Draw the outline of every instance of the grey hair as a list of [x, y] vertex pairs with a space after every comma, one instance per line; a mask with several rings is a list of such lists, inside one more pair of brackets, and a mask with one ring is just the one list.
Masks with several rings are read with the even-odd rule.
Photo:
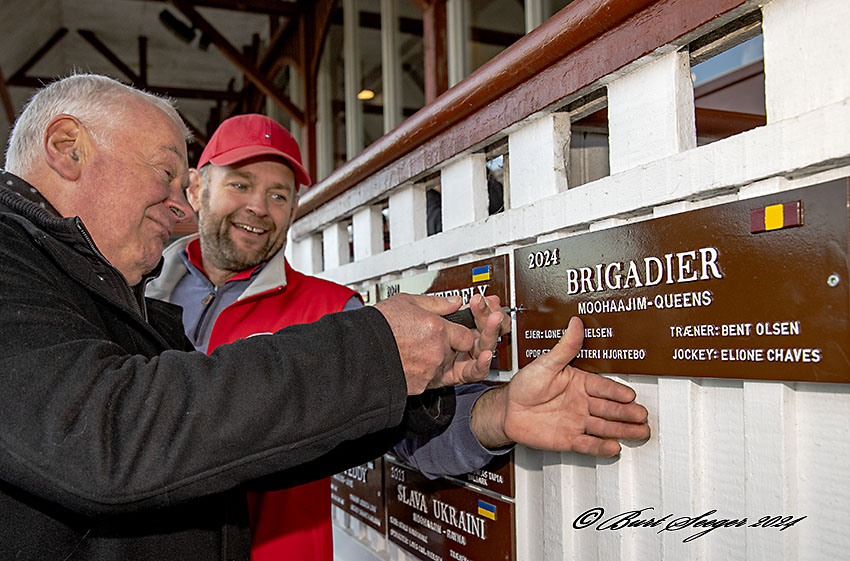
[[6, 171], [20, 175], [29, 172], [37, 160], [44, 132], [50, 120], [58, 115], [65, 114], [75, 117], [85, 126], [96, 142], [109, 146], [112, 133], [116, 131], [122, 120], [122, 112], [132, 99], [148, 102], [161, 110], [176, 124], [187, 142], [192, 136], [177, 112], [172, 100], [147, 93], [104, 76], [93, 74], [76, 74], [53, 82], [36, 92], [27, 104], [15, 124], [9, 138], [5, 158]]

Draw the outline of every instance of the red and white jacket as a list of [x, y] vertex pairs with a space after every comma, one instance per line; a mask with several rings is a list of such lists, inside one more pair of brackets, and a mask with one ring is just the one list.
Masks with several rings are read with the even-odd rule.
[[[235, 302], [221, 311], [213, 326], [207, 352], [212, 352], [217, 346], [254, 335], [274, 332], [290, 325], [313, 322], [326, 314], [340, 311], [351, 298], [358, 295], [355, 291], [332, 282], [302, 274], [292, 269], [284, 257], [283, 251], [278, 251]], [[309, 561], [333, 561], [330, 489], [330, 481], [326, 478], [286, 490], [248, 494], [252, 540], [252, 561], [280, 561], [294, 559]], [[180, 239], [164, 251], [165, 262], [162, 274], [146, 289], [147, 296], [168, 301], [176, 285], [188, 272], [179, 254], [190, 243], [196, 243], [197, 235]]]

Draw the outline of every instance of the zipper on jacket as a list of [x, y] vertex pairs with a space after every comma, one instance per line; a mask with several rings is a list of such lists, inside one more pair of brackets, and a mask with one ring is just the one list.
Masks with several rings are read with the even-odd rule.
[[212, 291], [201, 300], [202, 310], [194, 329], [193, 338], [193, 343], [198, 340], [199, 335], [208, 318], [210, 307], [209, 305], [214, 301], [217, 295], [218, 286], [213, 285]]
[[105, 257], [99, 250], [79, 217], [75, 217], [75, 224], [82, 237], [92, 251], [111, 269], [121, 278], [121, 284], [130, 296], [130, 300], [136, 304], [136, 312], [137, 310], [147, 323], [148, 320], [146, 307], [143, 301], [140, 302], [127, 283], [123, 276]]

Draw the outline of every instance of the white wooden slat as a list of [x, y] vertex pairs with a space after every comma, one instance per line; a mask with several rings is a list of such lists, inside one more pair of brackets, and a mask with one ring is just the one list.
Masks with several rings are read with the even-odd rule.
[[543, 512], [543, 452], [520, 446], [516, 448], [514, 453], [515, 473], [515, 493], [516, 497], [515, 508], [516, 526], [515, 542], [518, 561], [535, 561], [543, 558], [543, 543], [544, 535]]
[[[660, 491], [661, 495], [660, 516], [672, 515], [667, 522], [682, 516], [689, 516], [702, 501], [700, 496], [703, 477], [702, 463], [704, 450], [699, 444], [700, 433], [698, 428], [702, 402], [702, 388], [691, 379], [662, 377], [658, 379], [658, 425], [653, 437], [657, 439], [660, 450]], [[675, 532], [663, 532], [657, 535], [661, 542], [662, 561], [676, 561], [680, 559], [699, 561], [706, 559], [704, 541], [687, 544], [681, 543], [684, 538]]]
[[609, 151], [610, 171], [613, 174], [696, 147], [696, 137], [693, 88], [690, 76], [689, 55], [685, 50], [660, 55], [657, 59], [630, 72], [608, 84]]
[[[605, 509], [603, 520], [620, 513], [632, 509], [630, 491], [632, 483], [632, 473], [628, 465], [619, 458], [600, 458], [596, 460], [596, 505], [591, 505]], [[624, 559], [624, 561], [631, 561], [630, 557], [624, 557], [625, 543], [626, 538], [634, 532], [633, 530], [611, 530], [595, 531], [597, 555], [600, 561], [611, 559]], [[623, 381], [620, 376], [609, 376], [618, 381]]]
[[322, 180], [331, 174], [334, 169], [333, 117], [332, 100], [333, 96], [332, 87], [332, 65], [330, 53], [330, 49], [324, 49], [321, 57], [316, 80], [316, 110], [317, 114], [316, 131], [316, 155], [317, 177], [312, 178], [314, 183]]
[[589, 529], [576, 529], [573, 525], [582, 514], [597, 506], [596, 460], [590, 457], [572, 453], [552, 453], [547, 453], [543, 469], [544, 485], [544, 522], [545, 526], [544, 545], [544, 558], [565, 561], [576, 559], [594, 561], [598, 559], [596, 531]]
[[[746, 497], [746, 472], [745, 455], [752, 445], [746, 430], [746, 408], [742, 382], [738, 380], [703, 379], [702, 383], [700, 429], [695, 444], [702, 448], [701, 468], [704, 474], [699, 502], [695, 504], [690, 516], [699, 516], [712, 510], [717, 512], [705, 516], [706, 520], [741, 519], [748, 516], [748, 501]], [[716, 529], [686, 546], [701, 541], [708, 559], [746, 559], [746, 530], [742, 527]], [[698, 532], [688, 532], [692, 535]]]
[[763, 20], [765, 79], [765, 96], [768, 124], [800, 115], [815, 109], [845, 100], [850, 96], [850, 73], [838, 70], [835, 62], [850, 60], [850, 44], [847, 40], [847, 23], [850, 19], [850, 4], [845, 0], [819, 0], [815, 2], [796, 0], [774, 0], [765, 4], [763, 10]]
[[566, 170], [569, 163], [570, 129], [569, 113], [553, 113], [536, 119], [519, 128], [508, 136], [510, 160], [509, 179], [510, 184], [509, 207], [513, 209], [567, 190], [567, 175]]
[[485, 156], [482, 152], [461, 157], [447, 165], [441, 172], [441, 202], [443, 231], [447, 231], [462, 225], [476, 222], [488, 216], [488, 200]]
[[291, 254], [286, 256], [291, 260], [291, 265], [297, 270], [306, 274], [314, 274], [323, 270], [323, 252], [321, 235], [312, 235], [295, 241], [290, 239], [287, 245], [287, 251], [291, 250]]
[[347, 224], [343, 223], [334, 223], [324, 228], [322, 232], [323, 257], [325, 270], [331, 270], [339, 267], [350, 261], [350, 254], [349, 250]]
[[786, 516], [796, 510], [797, 481], [796, 418], [795, 393], [787, 384], [776, 382], [747, 381], [743, 383], [745, 428], [748, 448], [743, 452], [746, 465], [745, 487], [746, 491], [746, 507], [750, 523], [746, 530], [746, 550], [765, 559], [796, 560], [798, 532], [793, 530], [780, 532], [774, 528], [750, 527], [766, 516]]
[[843, 384], [798, 383], [796, 396], [797, 496], [796, 511], [788, 513], [809, 517], [782, 533], [795, 532], [799, 541], [800, 561], [816, 561], [824, 559], [849, 559], [850, 539], [845, 529], [850, 527], [850, 437], [847, 432], [850, 425], [850, 386]]
[[426, 237], [427, 232], [426, 215], [426, 197], [424, 188], [420, 185], [408, 184], [393, 191], [389, 197], [389, 211], [390, 247], [397, 248]]
[[[622, 381], [635, 390], [637, 396], [636, 400], [647, 408], [649, 425], [653, 433], [649, 440], [640, 442], [627, 441], [622, 443], [623, 449], [620, 456], [623, 465], [621, 469], [628, 470], [630, 485], [627, 495], [629, 503], [623, 507], [627, 510], [637, 510], [653, 506], [653, 510], [646, 511], [640, 518], [659, 517], [662, 507], [662, 495], [660, 483], [661, 474], [660, 459], [661, 450], [658, 435], [659, 394], [657, 377], [649, 376], [629, 376]], [[629, 535], [630, 544], [625, 558], [637, 561], [648, 559], [662, 559], [661, 541], [655, 531], [645, 528], [636, 528]]]
[[361, 260], [382, 252], [384, 248], [382, 207], [377, 204], [359, 208], [353, 215], [352, 220], [354, 260]]

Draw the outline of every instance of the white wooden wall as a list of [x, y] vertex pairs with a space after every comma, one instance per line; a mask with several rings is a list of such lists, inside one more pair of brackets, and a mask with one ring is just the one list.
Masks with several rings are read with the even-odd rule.
[[[375, 211], [368, 207], [354, 211], [355, 260], [342, 253], [340, 220], [352, 215], [352, 209], [376, 194], [351, 191], [305, 218], [289, 252], [296, 267], [322, 276], [357, 287], [402, 275], [403, 271], [449, 265], [564, 236], [817, 183], [850, 174], [850, 40], [850, 3], [846, 0], [773, 0], [762, 3], [767, 126], [696, 148], [693, 100], [687, 55], [667, 46], [599, 83], [608, 90], [610, 176], [570, 189], [564, 162], [558, 155], [568, 154], [569, 116], [563, 113], [541, 115], [508, 131], [511, 194], [506, 212], [487, 217], [483, 155], [467, 153], [441, 165], [444, 212], [444, 233], [424, 237], [424, 192], [416, 185], [389, 186], [391, 250], [380, 252]], [[634, 389], [649, 410], [653, 437], [639, 446], [627, 445], [617, 460], [599, 460], [574, 454], [518, 450], [517, 551], [519, 560], [610, 560], [813, 561], [850, 559], [850, 386], [842, 385], [688, 378], [684, 370], [681, 377], [616, 376]], [[745, 518], [752, 524], [764, 516], [808, 517], [791, 528], [721, 528], [691, 542], [682, 541], [696, 531], [661, 532], [648, 527], [603, 531], [573, 528], [573, 521], [593, 507], [603, 507], [606, 516], [653, 506], [644, 516], [694, 517], [716, 508], [713, 518]], [[343, 559], [408, 559], [405, 553], [339, 512], [337, 522], [351, 533], [341, 533], [338, 552]]]

